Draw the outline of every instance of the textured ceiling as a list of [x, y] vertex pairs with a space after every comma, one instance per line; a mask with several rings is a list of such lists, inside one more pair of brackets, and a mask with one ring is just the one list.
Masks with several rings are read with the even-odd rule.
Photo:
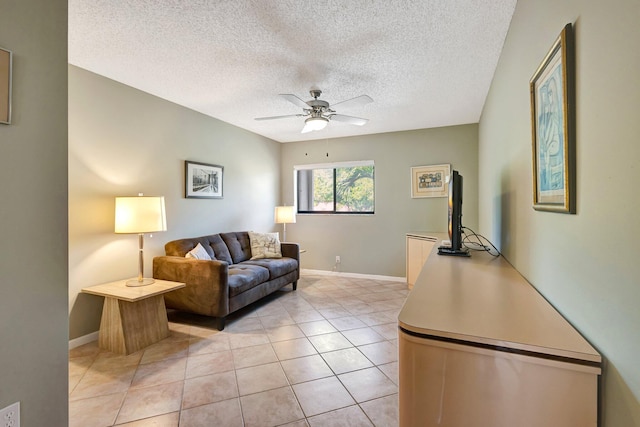
[[[478, 122], [517, 0], [229, 0], [69, 0], [69, 63], [280, 142], [307, 140], [445, 126]], [[366, 125], [359, 126], [333, 121], [324, 130], [300, 134], [305, 119], [301, 117], [256, 122], [256, 117], [302, 113], [301, 109], [277, 95], [290, 92], [307, 101], [312, 87], [323, 90], [321, 98], [332, 104], [364, 94], [373, 98], [374, 103], [342, 110], [336, 107], [338, 113], [370, 119]]]

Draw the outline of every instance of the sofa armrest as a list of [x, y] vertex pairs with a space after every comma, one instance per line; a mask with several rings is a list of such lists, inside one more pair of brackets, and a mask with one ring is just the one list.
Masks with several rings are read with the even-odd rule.
[[294, 258], [297, 262], [297, 268], [295, 278], [293, 284], [293, 289], [295, 290], [297, 286], [297, 281], [300, 277], [300, 254], [299, 243], [294, 243], [286, 242], [281, 244], [281, 252], [284, 257]]
[[299, 262], [300, 258], [300, 252], [299, 245], [298, 243], [282, 242], [281, 243], [281, 252], [283, 257], [287, 257], [295, 259]]
[[175, 256], [161, 256], [153, 258], [153, 277], [157, 279], [186, 283], [186, 287], [164, 294], [166, 307], [188, 311], [208, 316], [223, 317], [227, 315], [229, 310], [228, 263], [216, 260], [199, 260]]

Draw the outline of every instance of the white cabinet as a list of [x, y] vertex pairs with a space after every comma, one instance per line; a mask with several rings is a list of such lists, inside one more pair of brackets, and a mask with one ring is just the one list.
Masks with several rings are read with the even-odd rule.
[[406, 238], [406, 272], [407, 282], [409, 289], [412, 289], [422, 268], [433, 248], [433, 246], [437, 240], [435, 237], [420, 233], [407, 233]]

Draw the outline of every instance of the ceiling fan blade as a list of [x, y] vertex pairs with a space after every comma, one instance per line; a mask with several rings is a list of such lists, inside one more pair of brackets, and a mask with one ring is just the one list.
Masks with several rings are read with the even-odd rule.
[[336, 103], [331, 105], [332, 109], [340, 104], [340, 108], [349, 108], [353, 107], [360, 106], [373, 102], [373, 99], [367, 95], [363, 95], [347, 100]]
[[297, 106], [304, 109], [309, 109], [309, 105], [304, 101], [295, 95], [291, 94], [280, 94], [280, 96]]
[[302, 114], [294, 114], [290, 115], [285, 115], [275, 116], [263, 117], [255, 118], [254, 120], [260, 121], [267, 120], [279, 119], [286, 118], [299, 117], [303, 117], [306, 115]]
[[333, 120], [342, 122], [355, 125], [361, 126], [367, 123], [368, 119], [361, 118], [349, 116], [338, 114], [334, 114], [330, 116], [330, 120], [334, 121]]

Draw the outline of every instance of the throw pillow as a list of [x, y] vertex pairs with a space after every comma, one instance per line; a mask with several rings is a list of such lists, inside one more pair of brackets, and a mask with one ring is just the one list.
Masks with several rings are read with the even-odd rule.
[[212, 259], [207, 252], [203, 246], [199, 243], [198, 243], [196, 247], [190, 251], [184, 256], [187, 258], [192, 258], [202, 260], [210, 260]]
[[281, 249], [281, 245], [279, 239], [279, 233], [261, 233], [249, 232], [249, 236], [251, 244], [251, 260], [267, 258], [282, 258]]

